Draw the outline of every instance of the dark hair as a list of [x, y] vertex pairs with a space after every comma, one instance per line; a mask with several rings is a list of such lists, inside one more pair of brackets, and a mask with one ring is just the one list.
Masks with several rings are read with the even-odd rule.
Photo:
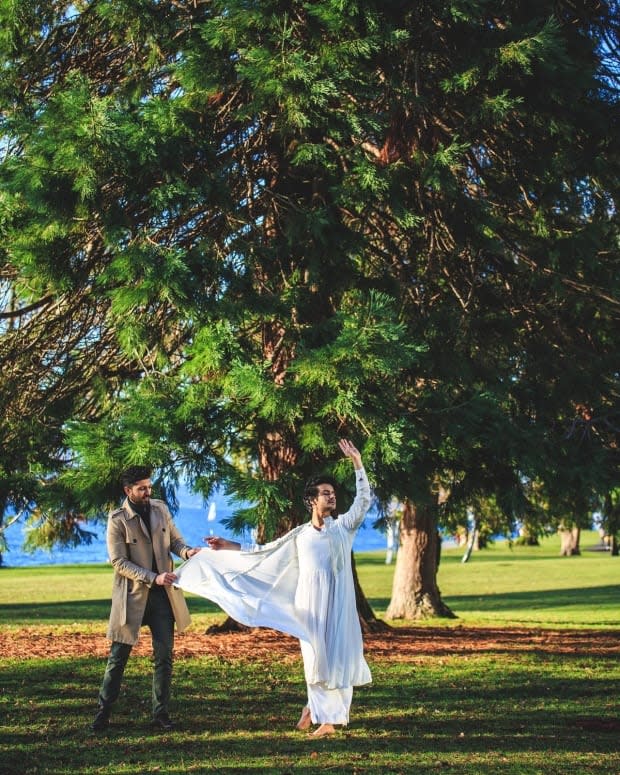
[[120, 477], [120, 481], [123, 488], [132, 486], [142, 480], [151, 478], [152, 470], [151, 466], [130, 466], [121, 473]]
[[304, 504], [310, 513], [312, 510], [312, 502], [318, 495], [319, 485], [325, 484], [329, 484], [336, 490], [338, 485], [336, 481], [333, 477], [326, 475], [312, 477], [312, 478], [307, 481], [304, 488], [303, 499]]

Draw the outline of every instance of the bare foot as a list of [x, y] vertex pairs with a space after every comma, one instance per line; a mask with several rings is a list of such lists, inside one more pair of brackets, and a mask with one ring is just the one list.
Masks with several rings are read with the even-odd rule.
[[323, 723], [310, 735], [313, 737], [321, 737], [333, 734], [335, 733], [335, 729], [333, 725], [328, 723]]
[[303, 731], [307, 730], [311, 725], [311, 715], [310, 710], [307, 706], [302, 709], [301, 716], [296, 726], [297, 729]]

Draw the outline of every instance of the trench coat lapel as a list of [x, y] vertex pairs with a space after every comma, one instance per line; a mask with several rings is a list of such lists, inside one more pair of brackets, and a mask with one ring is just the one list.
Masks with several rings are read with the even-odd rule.
[[[136, 519], [139, 526], [146, 539], [151, 543], [151, 536], [146, 528], [142, 519], [132, 508], [128, 498], [126, 498], [122, 505], [126, 512], [128, 516], [128, 520]], [[152, 524], [152, 516], [153, 510], [151, 507], [151, 526]]]

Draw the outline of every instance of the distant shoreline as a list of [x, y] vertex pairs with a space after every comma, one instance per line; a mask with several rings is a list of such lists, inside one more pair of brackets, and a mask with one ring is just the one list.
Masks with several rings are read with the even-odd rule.
[[[92, 525], [88, 528], [98, 536], [89, 544], [65, 549], [55, 549], [50, 552], [43, 550], [27, 553], [21, 549], [26, 527], [20, 522], [9, 527], [5, 534], [9, 548], [2, 556], [3, 562], [0, 568], [37, 567], [47, 565], [71, 565], [106, 564], [108, 560], [105, 539], [105, 524]], [[175, 522], [186, 541], [192, 545], [202, 545], [204, 536], [208, 535], [211, 531], [226, 538], [239, 539], [219, 521], [229, 518], [232, 510], [219, 510], [217, 521], [207, 522], [208, 508], [182, 505], [175, 517]], [[386, 551], [386, 535], [371, 527], [376, 518], [375, 514], [367, 516], [356, 537], [353, 548], [356, 552], [377, 551]]]

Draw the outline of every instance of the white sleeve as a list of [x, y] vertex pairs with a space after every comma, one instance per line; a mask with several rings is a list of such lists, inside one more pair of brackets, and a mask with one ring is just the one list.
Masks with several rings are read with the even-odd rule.
[[356, 481], [356, 496], [349, 510], [338, 517], [338, 521], [348, 530], [356, 530], [361, 524], [371, 504], [371, 496], [370, 485], [364, 468], [355, 469]]

